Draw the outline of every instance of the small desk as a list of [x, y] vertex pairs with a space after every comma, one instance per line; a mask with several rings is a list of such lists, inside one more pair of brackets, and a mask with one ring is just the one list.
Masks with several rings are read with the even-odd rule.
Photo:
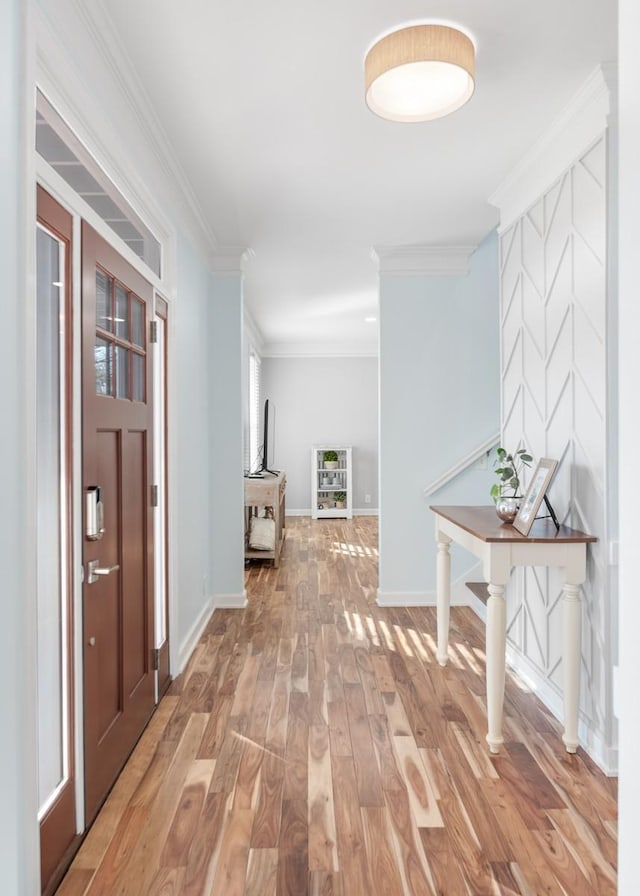
[[578, 725], [581, 637], [581, 606], [580, 587], [586, 578], [586, 545], [598, 539], [562, 525], [558, 531], [549, 519], [536, 520], [526, 538], [510, 525], [500, 523], [493, 506], [430, 506], [436, 518], [437, 566], [437, 661], [444, 666], [448, 660], [449, 607], [450, 603], [450, 542], [458, 543], [482, 560], [485, 579], [488, 583], [486, 635], [486, 677], [488, 728], [487, 740], [491, 753], [498, 753], [502, 742], [502, 718], [504, 695], [506, 636], [505, 588], [514, 566], [556, 566], [564, 569], [563, 603], [563, 669], [565, 724], [563, 739], [567, 752], [574, 753], [578, 745]]
[[[278, 567], [280, 554], [284, 539], [285, 509], [286, 475], [282, 471], [275, 474], [265, 473], [262, 478], [244, 477], [245, 532], [245, 559], [272, 559], [274, 567]], [[250, 518], [255, 509], [261, 507], [272, 507], [275, 526], [275, 544], [274, 551], [253, 550], [249, 546], [249, 532]]]

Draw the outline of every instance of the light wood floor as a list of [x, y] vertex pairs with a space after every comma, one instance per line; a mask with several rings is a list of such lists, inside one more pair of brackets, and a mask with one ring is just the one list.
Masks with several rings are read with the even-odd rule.
[[184, 674], [164, 698], [58, 891], [59, 896], [134, 894], [241, 896], [402, 896], [501, 896], [613, 896], [616, 892], [616, 782], [602, 775], [582, 750], [572, 757], [563, 751], [558, 724], [523, 685], [508, 675], [506, 691], [505, 747], [498, 757], [489, 757], [486, 746], [483, 628], [469, 608], [452, 609], [451, 661], [444, 670], [435, 662], [435, 611], [431, 609], [379, 609], [375, 602], [377, 579], [376, 520], [340, 521], [289, 518], [282, 567], [255, 566], [247, 572], [248, 609], [216, 611]]

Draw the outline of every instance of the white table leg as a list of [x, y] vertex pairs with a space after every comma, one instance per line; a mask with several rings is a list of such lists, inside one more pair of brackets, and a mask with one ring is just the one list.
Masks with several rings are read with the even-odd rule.
[[563, 671], [565, 728], [563, 738], [567, 752], [572, 753], [576, 752], [578, 744], [579, 689], [580, 681], [581, 635], [581, 609], [580, 586], [575, 584], [565, 583], [563, 590]]
[[487, 699], [488, 731], [486, 739], [491, 753], [498, 753], [503, 742], [502, 729], [502, 721], [504, 694], [505, 672], [506, 620], [505, 586], [491, 583], [488, 586], [489, 597], [487, 604], [486, 645], [486, 677]]
[[437, 550], [437, 657], [439, 665], [444, 666], [448, 663], [448, 643], [450, 600], [450, 540], [438, 533]]

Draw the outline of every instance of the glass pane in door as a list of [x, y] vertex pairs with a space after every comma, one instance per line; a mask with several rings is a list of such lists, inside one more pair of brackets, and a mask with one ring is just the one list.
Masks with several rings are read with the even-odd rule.
[[127, 340], [129, 337], [129, 296], [126, 290], [120, 284], [116, 284], [115, 291], [116, 308], [115, 311], [115, 333], [119, 338]]
[[111, 305], [111, 280], [105, 273], [98, 269], [96, 272], [96, 325], [103, 330], [113, 330], [113, 317]]
[[125, 348], [115, 345], [116, 369], [116, 397], [125, 399], [130, 397], [129, 386], [129, 351]]
[[135, 401], [145, 401], [145, 357], [132, 352], [132, 399]]
[[39, 773], [38, 777], [39, 817], [45, 813], [68, 774], [66, 733], [68, 729], [68, 718], [65, 698], [67, 665], [65, 551], [63, 520], [66, 514], [65, 498], [60, 485], [64, 470], [64, 353], [64, 244], [39, 225], [36, 240], [37, 279], [37, 439], [36, 444], [37, 538], [38, 738]]
[[112, 348], [112, 344], [97, 336], [95, 344], [95, 363], [96, 385], [96, 394], [103, 395], [113, 395]]

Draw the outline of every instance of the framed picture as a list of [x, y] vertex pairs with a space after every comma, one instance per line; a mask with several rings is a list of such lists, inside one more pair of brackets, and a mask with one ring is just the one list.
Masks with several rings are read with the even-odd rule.
[[538, 464], [527, 491], [512, 525], [522, 534], [527, 536], [533, 523], [559, 462], [548, 458], [542, 458]]

